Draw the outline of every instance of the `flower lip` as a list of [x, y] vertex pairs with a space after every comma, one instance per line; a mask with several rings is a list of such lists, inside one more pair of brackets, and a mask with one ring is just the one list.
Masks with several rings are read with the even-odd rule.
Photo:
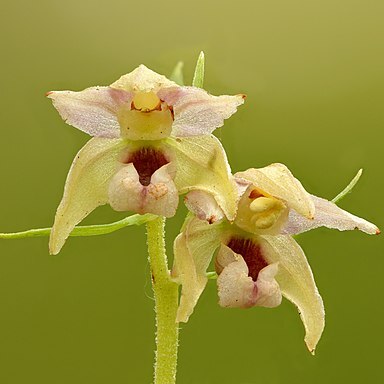
[[257, 281], [258, 275], [261, 270], [269, 265], [263, 256], [261, 246], [255, 243], [252, 239], [248, 239], [237, 237], [232, 237], [226, 245], [234, 252], [241, 255], [247, 265], [249, 271], [248, 276], [252, 278], [253, 281]]
[[126, 164], [133, 163], [134, 166], [139, 175], [139, 179], [140, 183], [144, 186], [148, 186], [151, 182], [151, 178], [154, 173], [160, 168], [165, 165], [169, 163], [169, 161], [163, 153], [159, 150], [155, 148], [151, 147], [144, 147], [128, 155], [127, 159], [123, 160], [122, 163]]

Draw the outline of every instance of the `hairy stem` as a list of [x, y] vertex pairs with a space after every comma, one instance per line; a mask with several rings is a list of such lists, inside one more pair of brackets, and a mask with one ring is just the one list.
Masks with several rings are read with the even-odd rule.
[[178, 344], [178, 324], [176, 321], [176, 315], [178, 304], [178, 285], [171, 281], [167, 263], [167, 259], [165, 251], [164, 230], [165, 222], [164, 218], [158, 217], [157, 219], [147, 222], [147, 232], [148, 250], [152, 276], [152, 282], [155, 300], [156, 324], [157, 329], [156, 336], [156, 350], [155, 363], [154, 384], [174, 384], [176, 380], [177, 354]]

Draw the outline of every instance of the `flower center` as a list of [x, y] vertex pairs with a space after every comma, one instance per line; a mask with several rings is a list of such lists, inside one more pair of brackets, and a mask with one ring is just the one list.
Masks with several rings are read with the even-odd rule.
[[153, 92], [136, 92], [131, 103], [123, 106], [118, 112], [118, 119], [121, 130], [121, 136], [130, 140], [159, 140], [170, 136], [174, 117], [172, 107], [163, 101]]
[[138, 92], [134, 97], [132, 101], [132, 106], [133, 108], [142, 112], [149, 112], [153, 110], [157, 109], [160, 107], [161, 101], [157, 95], [153, 92]]
[[235, 222], [239, 227], [246, 231], [251, 232], [266, 230], [270, 230], [271, 228], [275, 228], [275, 224], [282, 222], [287, 213], [287, 209], [283, 202], [255, 188], [251, 188], [245, 193], [239, 202], [238, 211]]
[[135, 152], [131, 153], [126, 161], [122, 162], [127, 164], [132, 163], [139, 175], [139, 179], [140, 183], [144, 186], [148, 186], [150, 184], [152, 175], [160, 168], [165, 165], [169, 163], [169, 162], [162, 152], [154, 148], [150, 147], [144, 147]]
[[256, 282], [260, 271], [268, 265], [262, 254], [262, 251], [260, 245], [254, 243], [251, 239], [247, 239], [234, 237], [229, 240], [227, 245], [232, 251], [242, 256], [249, 270], [248, 275], [250, 277]]

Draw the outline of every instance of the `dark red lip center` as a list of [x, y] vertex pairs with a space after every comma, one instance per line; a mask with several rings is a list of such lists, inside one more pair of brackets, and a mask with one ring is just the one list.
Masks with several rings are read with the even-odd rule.
[[248, 275], [255, 281], [257, 280], [259, 272], [268, 265], [262, 254], [262, 251], [260, 246], [250, 239], [239, 238], [231, 238], [227, 245], [232, 251], [242, 256], [248, 267], [249, 271]]
[[148, 186], [150, 183], [152, 175], [160, 168], [164, 165], [168, 164], [169, 162], [162, 152], [154, 148], [150, 147], [144, 147], [137, 151], [130, 154], [128, 158], [124, 163], [128, 164], [132, 162], [139, 175], [139, 179], [140, 183], [144, 186]]

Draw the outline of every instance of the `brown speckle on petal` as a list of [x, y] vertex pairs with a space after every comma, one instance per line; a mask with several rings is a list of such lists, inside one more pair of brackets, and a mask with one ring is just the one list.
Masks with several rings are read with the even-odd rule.
[[150, 195], [151, 195], [157, 200], [166, 195], [168, 191], [167, 185], [163, 183], [159, 183], [154, 185], [152, 184], [149, 185], [147, 190]]

